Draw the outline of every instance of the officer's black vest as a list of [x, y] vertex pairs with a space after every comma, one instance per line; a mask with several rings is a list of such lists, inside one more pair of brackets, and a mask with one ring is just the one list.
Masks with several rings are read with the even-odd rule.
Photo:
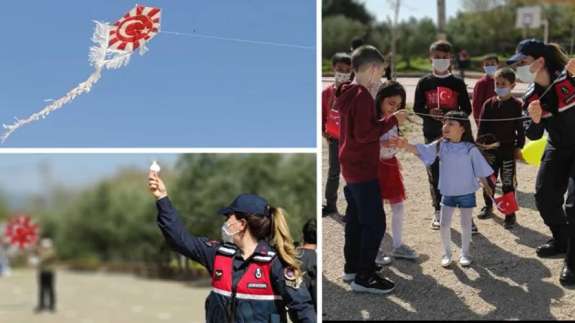
[[235, 286], [233, 284], [233, 266], [234, 256], [237, 250], [234, 245], [224, 244], [218, 248], [214, 263], [212, 275], [212, 290], [206, 301], [206, 321], [214, 322], [286, 322], [286, 315], [285, 306], [281, 296], [277, 295], [272, 287], [271, 274], [271, 264], [276, 254], [273, 250], [252, 256], [246, 270]]
[[[575, 79], [564, 74], [558, 77], [547, 91], [546, 96], [552, 95], [556, 97], [556, 106], [548, 106], [545, 101], [547, 98], [542, 98], [543, 108], [542, 118], [545, 128], [549, 134], [549, 141], [556, 147], [575, 147]], [[531, 101], [539, 99], [539, 95], [535, 93], [533, 83], [524, 98], [525, 103], [524, 106], [527, 107]]]

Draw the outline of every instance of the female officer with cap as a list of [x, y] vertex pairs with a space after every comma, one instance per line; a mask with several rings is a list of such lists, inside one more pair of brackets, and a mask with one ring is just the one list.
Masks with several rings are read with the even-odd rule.
[[158, 224], [167, 242], [173, 249], [205, 266], [212, 278], [212, 290], [206, 301], [206, 322], [286, 322], [286, 306], [289, 312], [290, 319], [295, 322], [316, 322], [316, 315], [311, 297], [306, 288], [301, 288], [302, 274], [286, 221], [282, 209], [270, 207], [266, 200], [256, 195], [244, 194], [240, 195], [227, 207], [217, 212], [227, 217], [222, 229], [222, 242], [217, 242], [193, 236], [189, 234], [168, 197], [165, 185], [156, 172], [150, 171], [148, 178], [148, 187], [157, 200]]
[[[516, 54], [506, 62], [517, 66], [517, 75], [523, 81], [531, 84], [524, 98], [524, 107], [531, 119], [527, 121], [527, 137], [532, 140], [541, 138], [545, 129], [549, 135], [547, 144], [537, 176], [535, 197], [538, 210], [546, 225], [550, 228], [553, 238], [543, 245], [537, 248], [537, 256], [548, 257], [566, 253], [565, 262], [560, 277], [560, 282], [564, 285], [575, 285], [575, 189], [574, 185], [575, 177], [575, 107], [575, 79], [575, 60], [569, 58], [557, 44], [547, 44], [534, 39], [527, 39], [519, 43]], [[563, 211], [564, 194], [567, 190], [567, 202]]]

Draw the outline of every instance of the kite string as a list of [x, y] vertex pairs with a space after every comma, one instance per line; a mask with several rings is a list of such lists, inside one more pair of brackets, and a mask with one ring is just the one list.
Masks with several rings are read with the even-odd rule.
[[[499, 118], [487, 119], [483, 118], [479, 119], [475, 119], [476, 121], [499, 122], [509, 121], [522, 120], [530, 119], [530, 117], [528, 116], [520, 116], [522, 117], [504, 118]], [[408, 114], [413, 115], [425, 116], [432, 117], [445, 117], [436, 115], [423, 113], [408, 111]], [[450, 119], [457, 120], [461, 120], [465, 121], [469, 120], [468, 118], [450, 117], [448, 118]]]
[[203, 34], [193, 33], [185, 33], [172, 31], [168, 31], [162, 30], [160, 33], [182, 36], [201, 38], [210, 39], [223, 40], [254, 44], [284, 47], [303, 49], [310, 50], [315, 50], [315, 46], [309, 46], [294, 44], [274, 42], [265, 41], [253, 40], [238, 38], [233, 38], [217, 36]]

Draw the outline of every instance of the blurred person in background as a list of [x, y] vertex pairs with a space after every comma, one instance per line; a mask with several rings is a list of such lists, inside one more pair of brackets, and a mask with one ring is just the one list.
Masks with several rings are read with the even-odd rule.
[[297, 248], [297, 256], [302, 264], [302, 270], [304, 273], [304, 282], [313, 300], [317, 312], [317, 255], [316, 251], [317, 247], [316, 230], [316, 219], [311, 219], [304, 224], [302, 232], [303, 234], [303, 244]]
[[39, 294], [38, 305], [35, 310], [36, 314], [46, 310], [55, 312], [56, 308], [55, 276], [55, 269], [56, 253], [51, 239], [47, 238], [40, 239], [40, 243], [35, 253], [35, 259], [31, 261], [38, 267], [38, 288]]

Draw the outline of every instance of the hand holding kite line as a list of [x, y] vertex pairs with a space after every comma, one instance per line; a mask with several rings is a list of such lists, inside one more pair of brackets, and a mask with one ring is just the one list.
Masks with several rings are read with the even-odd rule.
[[90, 91], [93, 85], [100, 79], [102, 70], [107, 69], [117, 69], [127, 65], [133, 52], [138, 49], [141, 56], [147, 51], [145, 44], [153, 38], [159, 31], [161, 10], [157, 8], [138, 5], [112, 25], [107, 23], [95, 21], [97, 27], [91, 40], [96, 44], [90, 48], [89, 62], [95, 69], [88, 79], [69, 91], [65, 96], [53, 101], [40, 111], [33, 114], [25, 119], [16, 119], [15, 123], [9, 125], [3, 124], [5, 131], [0, 138], [3, 143], [16, 129], [25, 125], [44, 118], [49, 114], [75, 99], [79, 95]]
[[160, 199], [168, 195], [166, 186], [165, 185], [162, 179], [161, 179], [156, 171], [150, 170], [148, 174], [148, 187], [153, 196], [157, 199]]

